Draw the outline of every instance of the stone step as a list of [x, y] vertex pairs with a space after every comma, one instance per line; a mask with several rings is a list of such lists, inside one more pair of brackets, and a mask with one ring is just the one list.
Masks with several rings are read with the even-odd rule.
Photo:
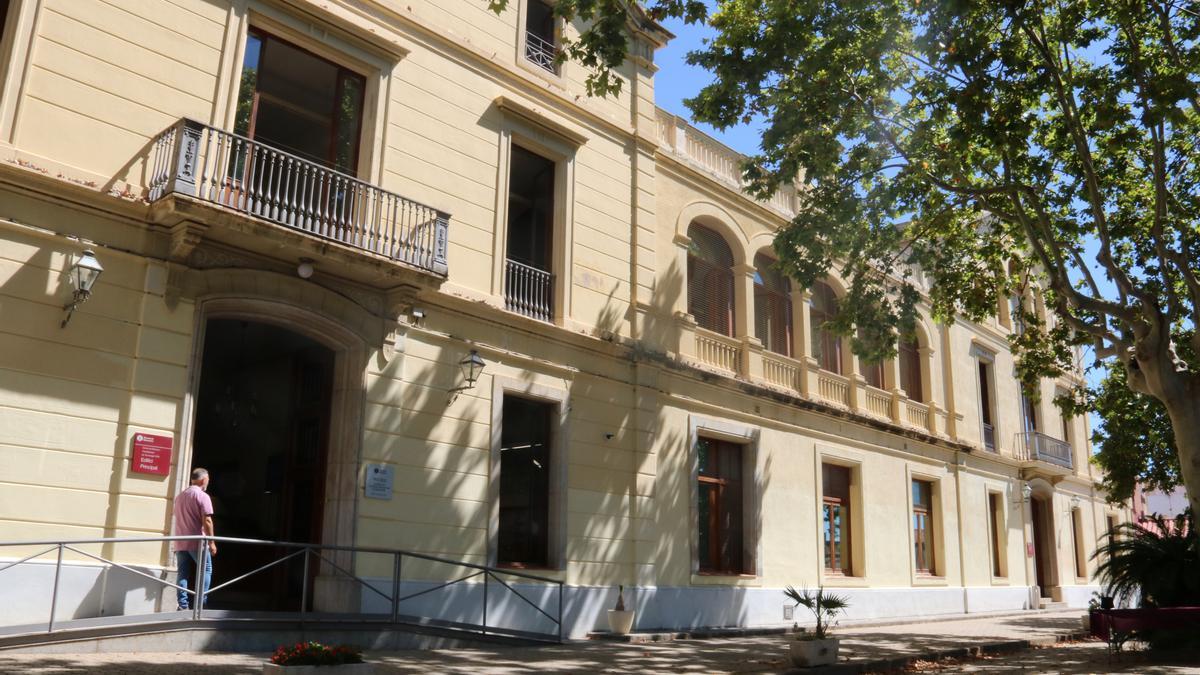
[[1041, 598], [1039, 604], [1039, 609], [1054, 611], [1057, 610], [1065, 610], [1069, 608], [1066, 602], [1057, 602], [1050, 598]]

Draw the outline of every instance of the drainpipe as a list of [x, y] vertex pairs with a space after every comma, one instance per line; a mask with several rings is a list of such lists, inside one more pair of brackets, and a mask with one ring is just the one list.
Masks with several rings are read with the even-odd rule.
[[964, 526], [963, 522], [961, 470], [965, 463], [966, 459], [961, 450], [956, 450], [955, 463], [956, 503], [959, 560], [960, 564], [960, 580], [962, 587], [962, 605], [964, 614], [969, 613], [968, 592], [965, 565]]

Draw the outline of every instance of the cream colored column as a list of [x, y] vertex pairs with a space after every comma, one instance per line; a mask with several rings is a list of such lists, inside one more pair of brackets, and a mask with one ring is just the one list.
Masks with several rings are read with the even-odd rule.
[[789, 293], [792, 311], [792, 324], [793, 356], [799, 363], [798, 389], [803, 396], [811, 397], [817, 389], [815, 383], [810, 378], [815, 377], [816, 370], [812, 361], [810, 350], [811, 329], [808, 308], [809, 291], [803, 290], [794, 290]]
[[734, 334], [742, 343], [740, 359], [741, 375], [750, 378], [762, 379], [762, 342], [754, 334], [754, 279], [756, 271], [753, 266], [744, 264], [733, 267], [735, 301], [734, 302], [735, 326]]
[[899, 378], [899, 367], [898, 356], [884, 361], [883, 366], [884, 388], [890, 392], [891, 398], [889, 410], [891, 419], [894, 423], [901, 424], [905, 394], [900, 387]]

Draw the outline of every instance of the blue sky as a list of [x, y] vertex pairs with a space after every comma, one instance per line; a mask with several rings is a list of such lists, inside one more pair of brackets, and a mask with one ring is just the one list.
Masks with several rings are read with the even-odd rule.
[[[655, 78], [655, 93], [657, 105], [673, 113], [691, 119], [690, 112], [683, 103], [684, 99], [695, 96], [702, 87], [713, 79], [706, 70], [688, 65], [684, 60], [687, 53], [701, 47], [703, 39], [713, 34], [713, 30], [706, 26], [688, 25], [677, 19], [671, 19], [663, 22], [664, 26], [678, 37], [656, 53], [655, 62], [660, 69]], [[705, 123], [694, 125], [743, 154], [752, 154], [758, 150], [760, 129], [754, 126], [740, 126], [720, 133]]]

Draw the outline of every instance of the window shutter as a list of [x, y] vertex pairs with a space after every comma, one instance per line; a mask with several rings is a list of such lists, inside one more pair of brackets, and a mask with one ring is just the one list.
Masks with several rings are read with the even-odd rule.
[[732, 270], [733, 256], [725, 240], [713, 230], [693, 223], [689, 228], [688, 235], [692, 242], [688, 258], [688, 310], [700, 327], [727, 336], [733, 336], [734, 320], [734, 283]]

